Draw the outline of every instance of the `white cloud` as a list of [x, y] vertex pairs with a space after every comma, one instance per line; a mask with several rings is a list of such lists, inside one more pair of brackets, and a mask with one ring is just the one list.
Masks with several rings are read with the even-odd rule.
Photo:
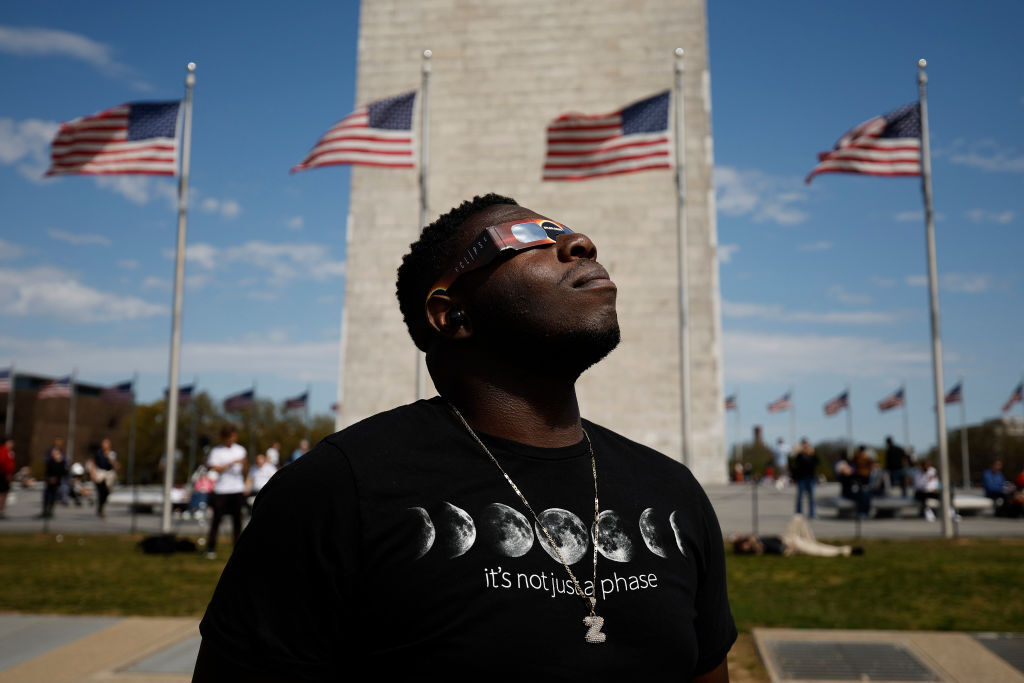
[[720, 263], [730, 263], [733, 255], [741, 248], [736, 244], [719, 244], [717, 248], [718, 259]]
[[111, 246], [111, 241], [107, 238], [101, 235], [72, 233], [60, 230], [51, 229], [47, 231], [49, 236], [54, 239], [78, 246], [90, 245]]
[[127, 270], [134, 270], [139, 268], [140, 264], [139, 260], [131, 259], [119, 259], [117, 262], [118, 267]]
[[773, 334], [740, 331], [723, 333], [724, 363], [730, 382], [771, 381], [790, 384], [805, 377], [881, 378], [926, 376], [930, 371], [930, 352], [924, 344], [897, 343], [872, 337], [848, 336]]
[[990, 222], [1004, 225], [1012, 222], [1015, 217], [1015, 212], [1011, 210], [999, 211], [992, 211], [981, 209], [973, 209], [965, 212], [965, 216], [974, 223]]
[[293, 230], [301, 230], [304, 226], [304, 220], [303, 216], [295, 216], [288, 219], [285, 224], [288, 229]]
[[100, 176], [93, 179], [98, 187], [110, 190], [136, 204], [141, 205], [147, 204], [151, 201], [164, 201], [172, 210], [178, 207], [177, 188], [173, 181], [162, 179], [155, 179], [147, 176], [131, 175]]
[[[187, 247], [186, 260], [202, 268], [212, 270], [215, 265], [242, 264], [254, 268], [257, 272], [266, 274], [268, 283], [276, 286], [305, 277], [320, 281], [343, 276], [345, 272], [345, 262], [330, 260], [328, 246], [310, 243], [300, 244], [288, 243], [276, 244], [260, 241], [251, 241], [240, 245], [229, 247], [216, 247], [207, 243], [195, 243]], [[166, 250], [165, 255], [173, 258], [173, 252]], [[253, 284], [263, 280], [254, 280]]]
[[874, 311], [826, 311], [822, 312], [788, 311], [779, 305], [723, 301], [722, 308], [723, 316], [729, 318], [748, 318], [765, 319], [780, 322], [797, 322], [862, 325], [867, 324], [886, 324], [898, 321], [901, 316], [897, 314]]
[[24, 250], [20, 246], [0, 238], [0, 260], [16, 260], [22, 255]]
[[797, 246], [798, 251], [823, 251], [831, 249], [834, 245], [831, 241], [818, 241], [816, 242], [802, 244]]
[[826, 293], [829, 298], [844, 304], [855, 305], [866, 305], [871, 303], [872, 299], [869, 295], [859, 294], [846, 291], [844, 287], [840, 285], [834, 285], [828, 289]]
[[885, 278], [878, 276], [872, 276], [870, 279], [871, 282], [880, 287], [887, 288], [895, 286], [898, 282], [897, 278]]
[[213, 214], [218, 214], [227, 220], [231, 220], [238, 217], [241, 212], [241, 206], [237, 201], [230, 199], [222, 200], [210, 197], [207, 197], [200, 202], [199, 207], [203, 212]]
[[[993, 282], [992, 276], [987, 274], [967, 273], [944, 273], [939, 276], [940, 289], [951, 292], [960, 293], [981, 293], [991, 289]], [[905, 278], [906, 285], [914, 287], [923, 287], [928, 285], [928, 279], [926, 275], [910, 275]]]
[[155, 276], [147, 276], [140, 284], [140, 288], [145, 289], [152, 289], [169, 290], [172, 284], [166, 279]]
[[806, 221], [807, 213], [793, 206], [807, 199], [798, 179], [777, 177], [755, 170], [741, 170], [726, 166], [717, 166], [714, 170], [714, 180], [716, 188], [716, 204], [720, 212], [728, 216], [749, 216], [754, 223], [773, 222], [782, 225], [794, 225]]
[[[105, 75], [120, 78], [134, 78], [134, 69], [117, 61], [110, 46], [93, 40], [83, 35], [60, 30], [34, 27], [17, 27], [6, 25], [0, 25], [0, 52], [24, 57], [65, 57], [89, 64]], [[133, 83], [138, 89], [151, 89], [148, 84], [138, 81]]]
[[971, 142], [962, 139], [958, 139], [948, 148], [936, 150], [935, 157], [948, 157], [951, 163], [958, 164], [990, 172], [1024, 172], [1024, 156], [1019, 147], [1004, 146], [991, 139], [987, 139]]
[[46, 181], [44, 174], [49, 166], [49, 147], [59, 128], [59, 123], [34, 119], [27, 119], [20, 121], [4, 117], [0, 121], [0, 163], [7, 165], [16, 165], [18, 172], [27, 179], [37, 183]]
[[[314, 342], [304, 342], [277, 338], [267, 334], [239, 340], [232, 339], [209, 342], [190, 341], [182, 345], [182, 375], [210, 375], [220, 373], [236, 373], [249, 379], [253, 368], [262, 368], [261, 375], [301, 382], [322, 381], [324, 377], [337, 376], [338, 344], [337, 338]], [[166, 379], [167, 365], [167, 346], [165, 341], [152, 344], [116, 347], [61, 338], [21, 338], [0, 333], [0, 358], [18, 358], [18, 366], [56, 375], [67, 372], [67, 359], [73, 358], [83, 375], [118, 375], [128, 368], [136, 369], [142, 374], [155, 374]]]
[[99, 291], [81, 283], [66, 271], [50, 266], [41, 266], [27, 269], [0, 269], [0, 311], [9, 315], [50, 317], [73, 322], [103, 322], [144, 318], [168, 313], [166, 307], [150, 303], [138, 298]]

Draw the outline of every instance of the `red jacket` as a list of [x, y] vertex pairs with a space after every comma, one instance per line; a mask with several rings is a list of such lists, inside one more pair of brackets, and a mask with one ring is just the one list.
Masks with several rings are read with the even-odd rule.
[[13, 452], [4, 445], [0, 445], [0, 475], [9, 478], [15, 473], [15, 462]]

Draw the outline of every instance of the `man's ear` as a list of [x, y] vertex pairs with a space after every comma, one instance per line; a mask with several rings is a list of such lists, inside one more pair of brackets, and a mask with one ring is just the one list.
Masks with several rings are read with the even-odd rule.
[[467, 339], [473, 334], [469, 319], [460, 305], [447, 294], [435, 294], [428, 299], [425, 305], [427, 321], [429, 325], [443, 337], [452, 340]]

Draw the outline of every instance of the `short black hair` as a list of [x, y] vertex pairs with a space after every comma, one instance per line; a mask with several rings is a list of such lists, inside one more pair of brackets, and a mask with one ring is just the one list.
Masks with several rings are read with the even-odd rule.
[[403, 317], [409, 333], [416, 346], [423, 351], [429, 350], [433, 340], [432, 330], [425, 319], [424, 298], [428, 289], [455, 260], [459, 229], [471, 215], [494, 205], [519, 205], [514, 199], [493, 193], [489, 193], [463, 202], [424, 228], [418, 240], [410, 245], [410, 251], [405, 255], [397, 272], [396, 294]]

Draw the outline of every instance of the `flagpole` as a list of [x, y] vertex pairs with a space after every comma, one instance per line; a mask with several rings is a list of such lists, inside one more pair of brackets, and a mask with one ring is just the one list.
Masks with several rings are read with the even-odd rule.
[[741, 438], [742, 438], [741, 420], [739, 394], [738, 388], [735, 393], [736, 399], [736, 415], [735, 434], [736, 432], [735, 444], [736, 462], [741, 462], [742, 458]]
[[791, 423], [790, 427], [791, 435], [790, 444], [795, 446], [796, 438], [796, 422], [794, 392], [792, 385], [789, 390], [790, 401]]
[[943, 391], [944, 391], [937, 274], [937, 266], [932, 197], [929, 132], [927, 110], [927, 87], [926, 60], [920, 59], [918, 63], [919, 100], [921, 120], [921, 172], [926, 228], [926, 241], [928, 264], [931, 337], [932, 345], [933, 383], [935, 403], [937, 445], [940, 465], [942, 514], [942, 533], [945, 538], [952, 538], [950, 477]]
[[13, 434], [15, 401], [16, 375], [15, 366], [12, 362], [9, 376], [10, 384], [7, 401], [7, 408], [5, 420], [5, 438], [10, 439], [14, 438]]
[[68, 418], [68, 432], [67, 443], [68, 467], [74, 462], [74, 446], [76, 419], [76, 390], [77, 368], [71, 373], [70, 386]]
[[847, 440], [848, 444], [852, 444], [853, 440], [852, 406], [850, 398], [850, 385], [847, 383], [845, 390], [847, 400], [845, 408], [846, 409], [847, 435]]
[[135, 387], [137, 382], [138, 372], [133, 373], [131, 400], [131, 416], [129, 432], [128, 455], [128, 480], [132, 488], [131, 523], [131, 533], [135, 533], [136, 529], [136, 496], [137, 492], [134, 475], [137, 407], [135, 396]]
[[903, 426], [904, 448], [909, 447], [909, 423], [907, 407], [907, 398], [905, 380], [901, 386], [901, 390], [903, 398], [902, 408]]
[[[432, 51], [427, 49], [422, 52], [420, 103], [421, 108], [420, 125], [419, 189], [420, 193], [420, 229], [426, 226], [429, 220], [428, 197], [428, 175], [427, 171], [429, 160], [429, 83], [431, 71], [431, 61]], [[415, 395], [413, 400], [418, 400], [424, 397], [426, 392], [426, 374], [425, 353], [417, 349], [416, 354]]]
[[679, 282], [678, 293], [679, 303], [680, 395], [681, 461], [689, 467], [694, 467], [690, 439], [690, 359], [688, 317], [688, 304], [689, 300], [686, 261], [687, 248], [686, 186], [685, 169], [685, 120], [683, 92], [684, 88], [684, 49], [678, 46], [675, 50], [674, 75], [676, 179], [677, 201], [678, 278]]
[[171, 533], [171, 495], [174, 473], [174, 457], [176, 446], [179, 384], [178, 379], [180, 360], [181, 334], [181, 322], [187, 224], [188, 184], [189, 179], [193, 92], [196, 66], [194, 62], [188, 62], [187, 68], [183, 123], [182, 158], [178, 191], [178, 222], [173, 303], [171, 345], [169, 364], [169, 384], [167, 402], [167, 418], [165, 440], [165, 465], [161, 531], [165, 534]]
[[186, 473], [186, 485], [190, 482], [191, 475], [195, 470], [196, 465], [195, 463], [197, 451], [197, 441], [198, 409], [197, 404], [194, 398], [195, 390], [198, 384], [198, 376], [194, 376], [191, 392], [193, 397], [190, 401], [191, 411], [191, 429], [189, 445], [189, 458], [188, 469]]
[[961, 375], [959, 379], [959, 385], [961, 389], [960, 411], [961, 423], [961, 445], [963, 478], [963, 487], [967, 490], [970, 486], [969, 453], [967, 428], [966, 425], [966, 417], [965, 400], [963, 390], [963, 376]]
[[308, 442], [310, 436], [310, 412], [309, 408], [310, 404], [311, 384], [307, 384], [307, 389], [305, 395], [304, 415], [305, 427], [305, 436]]

